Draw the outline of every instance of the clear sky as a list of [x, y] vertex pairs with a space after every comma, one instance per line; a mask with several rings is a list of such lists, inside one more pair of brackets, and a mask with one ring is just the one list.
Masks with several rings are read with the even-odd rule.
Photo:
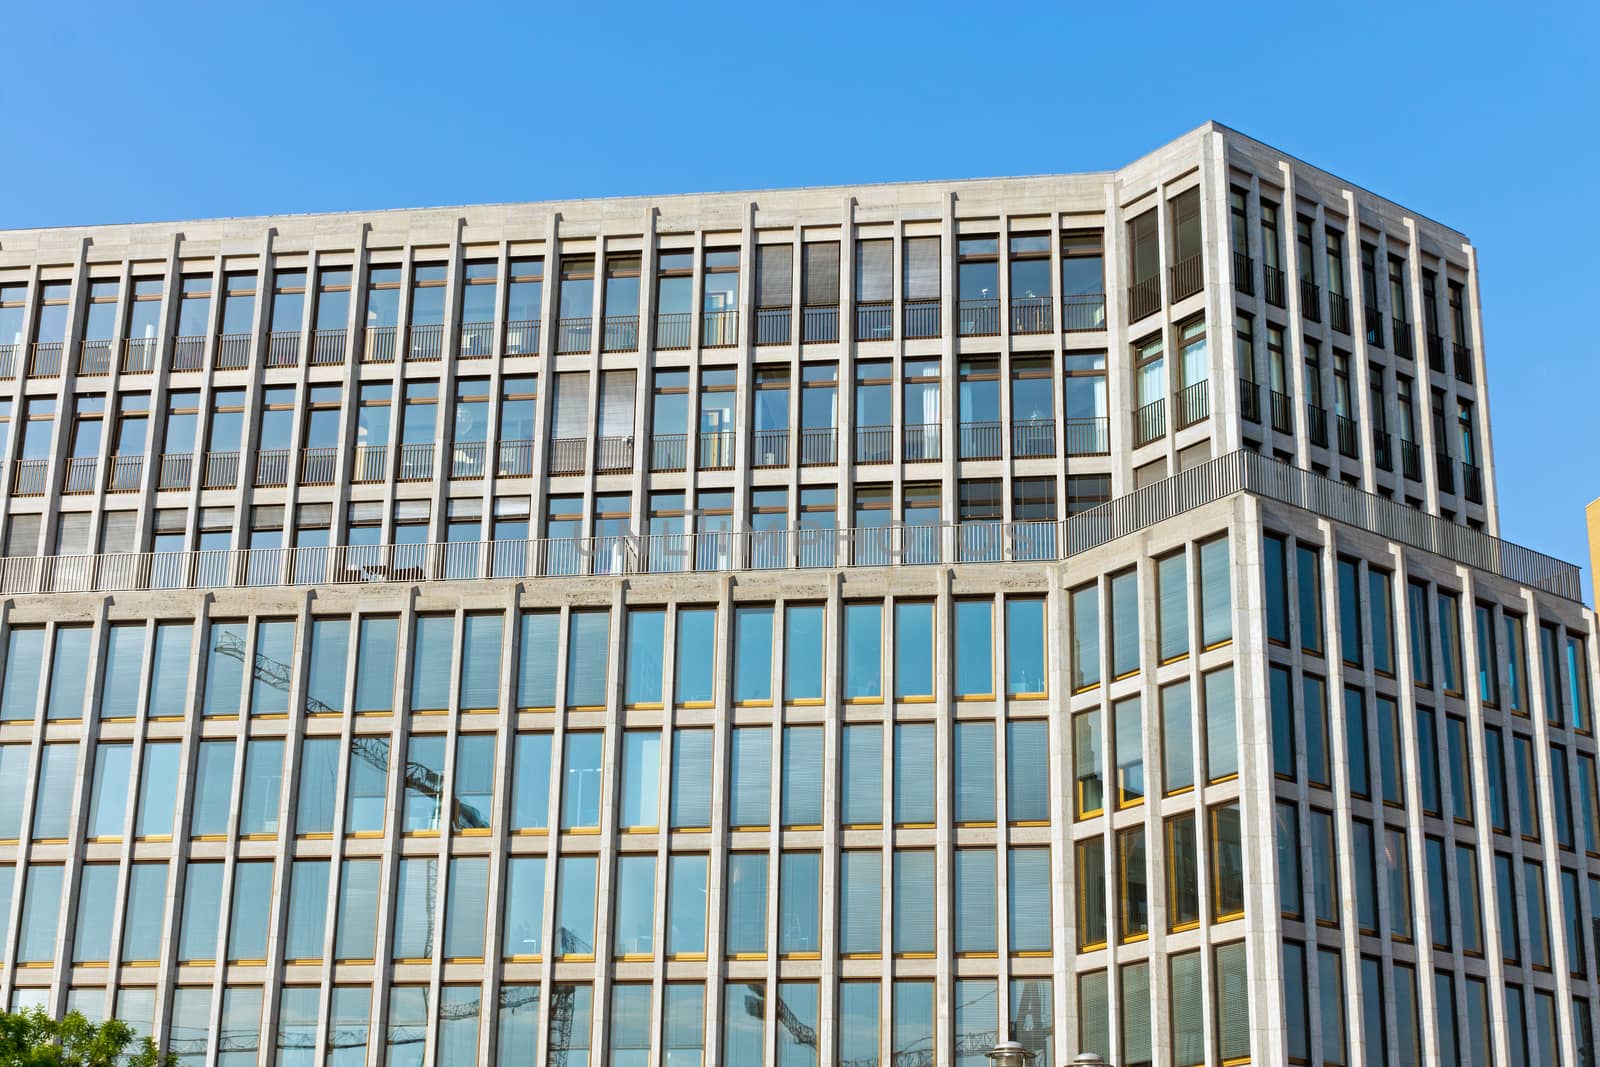
[[1600, 303], [1600, 179], [1600, 4], [1060, 3], [997, 8], [969, 3], [518, 4], [165, 3], [12, 3], [0, 21], [7, 44], [0, 80], [0, 228], [1090, 170], [1116, 167], [1213, 118], [1468, 234], [1479, 249], [1495, 448], [1504, 536], [1575, 562], [1587, 562], [1582, 507], [1600, 493], [1595, 430], [1600, 420], [1600, 331], [1583, 321]]

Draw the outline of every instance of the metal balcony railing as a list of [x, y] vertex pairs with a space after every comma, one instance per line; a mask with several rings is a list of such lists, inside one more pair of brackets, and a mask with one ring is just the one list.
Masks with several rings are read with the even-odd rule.
[[189, 337], [177, 337], [172, 340], [172, 359], [171, 370], [176, 371], [206, 370], [206, 356], [207, 338], [203, 335]]
[[1064, 428], [1067, 455], [1073, 456], [1109, 454], [1109, 419], [1105, 417], [1090, 417], [1065, 419]]
[[1013, 420], [1011, 428], [1012, 457], [1017, 459], [1038, 458], [1053, 458], [1056, 454], [1056, 445], [1054, 420], [1050, 418]]
[[941, 314], [941, 301], [937, 299], [907, 299], [903, 305], [904, 338], [909, 339], [924, 339], [937, 338], [942, 335]]
[[1439, 452], [1436, 456], [1436, 470], [1439, 493], [1452, 493], [1456, 492], [1455, 467], [1454, 461], [1447, 453]]
[[856, 426], [854, 433], [854, 462], [858, 464], [873, 464], [894, 462], [895, 456], [895, 440], [894, 427], [890, 425], [878, 425], [876, 426]]
[[17, 497], [45, 496], [47, 484], [48, 460], [40, 459], [23, 459], [15, 462], [12, 480], [12, 495]]
[[1444, 356], [1444, 342], [1441, 335], [1429, 332], [1426, 336], [1429, 366], [1434, 371], [1442, 373], [1447, 369]]
[[277, 331], [269, 334], [267, 344], [267, 365], [273, 367], [284, 367], [297, 365], [300, 357], [301, 335], [298, 331]]
[[1175, 302], [1196, 294], [1203, 290], [1204, 282], [1203, 257], [1197, 253], [1181, 260], [1169, 267], [1170, 299]]
[[738, 312], [734, 307], [702, 311], [701, 328], [701, 346], [707, 348], [736, 346], [738, 339]]
[[624, 473], [632, 471], [634, 464], [634, 439], [631, 435], [601, 436], [597, 441], [595, 469], [599, 473]]
[[444, 328], [442, 324], [413, 324], [409, 328], [406, 358], [408, 362], [432, 362], [441, 361], [443, 354]]
[[[398, 351], [398, 331], [396, 326], [377, 326], [365, 328], [362, 332], [362, 346], [361, 363], [391, 363], [396, 360]], [[318, 331], [319, 342], [324, 331]]]
[[1301, 313], [1306, 320], [1317, 323], [1322, 321], [1320, 302], [1320, 288], [1315, 282], [1308, 278], [1301, 278], [1300, 283], [1300, 293]]
[[1128, 321], [1132, 323], [1155, 313], [1161, 306], [1159, 276], [1153, 276], [1133, 283], [1128, 290]]
[[860, 341], [891, 340], [894, 335], [893, 303], [886, 301], [858, 302], [856, 306], [855, 323], [855, 338]]
[[1470, 349], [1460, 344], [1452, 344], [1453, 354], [1454, 375], [1457, 380], [1470, 385], [1473, 381], [1472, 354]]
[[1210, 413], [1209, 394], [1209, 380], [1194, 383], [1183, 388], [1178, 397], [1179, 421], [1179, 429], [1192, 426], [1208, 418]]
[[1281, 269], [1269, 266], [1263, 267], [1264, 297], [1267, 302], [1275, 307], [1282, 308], [1286, 307], [1286, 283], [1285, 274]]
[[588, 315], [575, 318], [556, 320], [556, 354], [561, 356], [580, 355], [589, 350], [594, 331]]
[[62, 495], [83, 495], [95, 493], [99, 486], [98, 458], [93, 456], [76, 456], [67, 458], [62, 487]]
[[533, 440], [514, 439], [500, 442], [497, 449], [497, 476], [502, 477], [530, 477], [534, 473]]
[[1366, 320], [1366, 341], [1368, 345], [1376, 347], [1385, 347], [1384, 317], [1382, 312], [1376, 308], [1364, 308]]
[[426, 481], [432, 479], [434, 468], [434, 444], [430, 443], [419, 443], [401, 444], [399, 448], [399, 468], [397, 477], [398, 481]]
[[1242, 417], [1250, 421], [1261, 422], [1261, 388], [1259, 384], [1249, 378], [1239, 378], [1239, 384], [1240, 408]]
[[319, 330], [310, 337], [310, 366], [337, 366], [344, 362], [344, 344], [346, 344], [346, 333], [341, 330]]
[[77, 373], [81, 376], [105, 376], [110, 374], [112, 359], [112, 341], [108, 339], [102, 340], [81, 340]]
[[16, 378], [22, 348], [22, 344], [16, 343], [0, 344], [0, 380], [7, 380]]
[[1161, 438], [1166, 432], [1165, 399], [1156, 399], [1136, 409], [1133, 414], [1135, 445], [1140, 446]]
[[1339, 453], [1348, 458], [1355, 459], [1359, 457], [1359, 430], [1358, 425], [1354, 420], [1341, 415], [1335, 415], [1335, 422], [1336, 435]]
[[1392, 324], [1393, 328], [1393, 351], [1397, 357], [1409, 359], [1413, 358], [1413, 339], [1412, 335], [1413, 327], [1412, 323], [1395, 317]]
[[141, 488], [145, 457], [141, 454], [109, 456], [109, 467], [105, 486], [107, 493], [118, 493], [135, 492]]
[[803, 428], [800, 432], [800, 466], [829, 466], [838, 463], [836, 429], [832, 427], [824, 428]]
[[1578, 567], [1263, 455], [1240, 449], [1061, 521], [1003, 523], [992, 519], [926, 526], [891, 525], [856, 529], [819, 528], [377, 546], [351, 546], [0, 557], [0, 595], [58, 592], [277, 585], [348, 584], [687, 571], [856, 566], [892, 566], [1066, 559], [1240, 493], [1311, 513], [1574, 601], [1581, 596]]
[[1233, 279], [1235, 290], [1243, 295], [1254, 296], [1253, 260], [1247, 253], [1236, 251], [1232, 253]]
[[312, 486], [329, 485], [336, 484], [339, 460], [339, 448], [326, 446], [302, 448], [298, 484]]
[[756, 331], [755, 344], [759, 346], [764, 345], [787, 344], [790, 340], [791, 309], [787, 307], [770, 307], [756, 309]]
[[964, 460], [993, 460], [1002, 458], [1003, 434], [1002, 424], [997, 421], [973, 421], [961, 423], [958, 428], [959, 438], [958, 458]]
[[1330, 317], [1329, 325], [1336, 331], [1347, 334], [1351, 332], [1350, 304], [1348, 299], [1345, 295], [1330, 291], [1328, 298]]
[[1306, 408], [1308, 424], [1308, 437], [1311, 444], [1316, 447], [1327, 448], [1329, 443], [1327, 410], [1318, 405], [1308, 403]]
[[588, 439], [583, 437], [576, 438], [554, 438], [549, 441], [548, 470], [551, 475], [567, 475], [584, 473]]
[[1387, 472], [1393, 472], [1393, 439], [1391, 434], [1375, 430], [1373, 436], [1373, 443], [1374, 463], [1377, 469]]
[[698, 462], [697, 466], [699, 470], [728, 470], [734, 467], [737, 458], [736, 433], [730, 429], [725, 431], [702, 432], [697, 436], [698, 446]]
[[489, 358], [494, 354], [493, 341], [494, 323], [487, 321], [462, 322], [457, 346], [459, 359], [482, 359]]
[[1482, 473], [1481, 469], [1475, 465], [1465, 462], [1461, 464], [1463, 492], [1469, 502], [1480, 504], [1484, 503], [1484, 493]]
[[1402, 466], [1404, 477], [1413, 481], [1421, 482], [1422, 478], [1421, 448], [1417, 442], [1406, 440], [1402, 437], [1401, 446]]
[[540, 345], [540, 322], [536, 320], [514, 320], [506, 322], [505, 341], [505, 356], [523, 355], [538, 355]]
[[1053, 321], [1052, 302], [1050, 297], [1030, 297], [1013, 297], [1010, 301], [1010, 331], [1014, 334], [1040, 334], [1053, 332]]
[[354, 451], [351, 478], [352, 482], [358, 484], [382, 483], [388, 479], [389, 453], [386, 445], [356, 446]]
[[202, 489], [230, 489], [238, 487], [239, 479], [240, 453], [236, 452], [209, 452], [204, 454]]
[[156, 367], [158, 348], [158, 340], [153, 337], [128, 338], [124, 342], [122, 362], [122, 373], [127, 374], [152, 373]]
[[637, 350], [639, 338], [639, 317], [635, 315], [608, 315], [603, 318], [602, 352], [628, 352]]
[[833, 343], [839, 340], [839, 309], [837, 305], [809, 306], [802, 307], [802, 326], [801, 339], [803, 343]]
[[188, 490], [192, 483], [195, 456], [191, 453], [163, 453], [160, 458], [157, 489], [162, 490]]
[[942, 428], [940, 423], [919, 423], [905, 425], [902, 432], [902, 451], [903, 461], [907, 463], [936, 462], [942, 458]]
[[1064, 295], [1062, 301], [1063, 332], [1094, 332], [1106, 329], [1105, 293], [1076, 293]]
[[60, 342], [35, 342], [32, 347], [32, 353], [29, 371], [29, 376], [33, 378], [50, 378], [59, 377], [61, 373], [64, 344]]
[[1293, 417], [1293, 402], [1291, 396], [1274, 390], [1270, 390], [1271, 423], [1274, 431], [1291, 436], [1294, 432]]
[[789, 432], [785, 429], [755, 430], [753, 442], [752, 466], [756, 468], [775, 468], [788, 466], [789, 457]]
[[654, 472], [670, 472], [683, 471], [687, 469], [688, 434], [655, 434], [651, 438], [650, 470]]
[[654, 349], [660, 351], [689, 349], [690, 345], [690, 336], [693, 316], [689, 313], [661, 313], [656, 316]]
[[474, 480], [483, 478], [487, 470], [487, 460], [489, 445], [483, 440], [452, 441], [449, 450], [450, 465], [447, 476], [453, 480]]
[[[253, 344], [253, 335], [246, 333], [229, 333], [219, 335], [215, 363], [216, 369], [223, 370], [247, 369], [250, 363]], [[279, 366], [271, 361], [269, 349], [268, 366]], [[295, 365], [291, 362], [285, 365]]]
[[286, 449], [261, 450], [256, 453], [254, 483], [256, 487], [281, 487], [288, 485], [289, 461], [290, 452]]

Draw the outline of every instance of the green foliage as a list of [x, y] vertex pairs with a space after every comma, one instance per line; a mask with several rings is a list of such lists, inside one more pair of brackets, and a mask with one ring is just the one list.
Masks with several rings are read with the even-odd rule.
[[75, 1010], [58, 1021], [42, 1010], [37, 1008], [17, 1013], [0, 1012], [0, 1067], [175, 1067], [177, 1062], [174, 1056], [162, 1056], [150, 1037], [136, 1038], [132, 1027], [114, 1019], [96, 1026]]

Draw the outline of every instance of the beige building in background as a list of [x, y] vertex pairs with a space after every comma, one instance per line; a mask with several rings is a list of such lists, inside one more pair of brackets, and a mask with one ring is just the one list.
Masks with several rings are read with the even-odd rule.
[[129, 1019], [192, 1064], [973, 1065], [1008, 1035], [1050, 1065], [1093, 1050], [1119, 1064], [1592, 1064], [1600, 858], [1593, 726], [1594, 624], [1574, 566], [1500, 540], [1475, 251], [1464, 235], [1211, 123], [1112, 173], [0, 232], [0, 781], [0, 989], [0, 1003]]

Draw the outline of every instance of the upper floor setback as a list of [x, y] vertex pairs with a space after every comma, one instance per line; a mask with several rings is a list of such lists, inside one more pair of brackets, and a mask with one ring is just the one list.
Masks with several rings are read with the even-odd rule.
[[[0, 395], [74, 411], [74, 397], [146, 395], [156, 413], [171, 395], [245, 389], [245, 423], [257, 423], [270, 388], [437, 376], [448, 395], [454, 376], [711, 364], [937, 359], [954, 394], [960, 359], [993, 359], [1001, 383], [1027, 372], [1017, 361], [1105, 352], [1105, 386], [1086, 418], [1119, 493], [1181, 467], [1180, 455], [1204, 439], [1216, 455], [1244, 445], [1494, 533], [1497, 523], [1473, 250], [1461, 235], [1212, 123], [1112, 173], [0, 232]], [[7, 450], [17, 463], [74, 451], [68, 426], [38, 456]], [[905, 434], [930, 420], [903, 414], [870, 425]], [[1017, 424], [1003, 399], [974, 423]], [[93, 483], [112, 476], [114, 456], [83, 476]], [[585, 421], [605, 420], [597, 403]]]

